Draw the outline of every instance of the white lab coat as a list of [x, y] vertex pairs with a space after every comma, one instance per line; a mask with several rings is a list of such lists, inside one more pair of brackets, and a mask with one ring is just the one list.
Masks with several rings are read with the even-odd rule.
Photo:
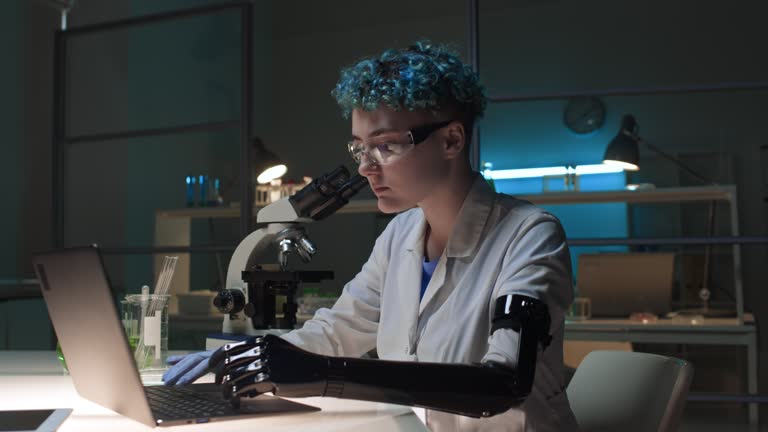
[[419, 301], [426, 222], [421, 208], [411, 209], [395, 217], [376, 241], [371, 255], [358, 274], [346, 286], [332, 309], [320, 309], [302, 328], [282, 336], [287, 340], [312, 352], [335, 356], [359, 357], [375, 347], [380, 359], [467, 364], [490, 360], [515, 367], [518, 334], [510, 329], [502, 329], [489, 336], [495, 299], [509, 293], [520, 293], [546, 301], [552, 320], [550, 332], [554, 339], [545, 351], [539, 353], [533, 391], [523, 405], [493, 417], [478, 419], [427, 410], [427, 424], [434, 431], [511, 431], [520, 432], [569, 431], [578, 430], [564, 390], [562, 348], [563, 340], [564, 312], [573, 299], [570, 259], [562, 226], [555, 217], [527, 202], [494, 192], [482, 177], [478, 175], [459, 213], [456, 226], [439, 261], [421, 302]]

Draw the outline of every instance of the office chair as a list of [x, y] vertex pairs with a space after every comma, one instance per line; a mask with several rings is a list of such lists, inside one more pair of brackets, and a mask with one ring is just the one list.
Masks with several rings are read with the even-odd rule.
[[567, 394], [572, 409], [582, 432], [620, 431], [625, 432], [664, 432], [677, 430], [693, 374], [693, 369], [690, 363], [679, 359], [646, 353], [619, 351], [594, 351], [587, 355], [577, 369], [567, 388]]

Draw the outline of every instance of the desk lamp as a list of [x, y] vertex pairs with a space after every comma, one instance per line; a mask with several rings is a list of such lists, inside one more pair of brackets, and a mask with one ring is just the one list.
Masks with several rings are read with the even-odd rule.
[[282, 177], [287, 171], [286, 165], [271, 151], [265, 147], [262, 140], [258, 137], [254, 137], [252, 141], [252, 174], [258, 184], [266, 184], [273, 180]]
[[665, 152], [658, 147], [642, 139], [638, 134], [639, 127], [635, 118], [631, 115], [624, 115], [621, 123], [621, 127], [618, 133], [609, 144], [605, 151], [603, 163], [611, 165], [619, 166], [629, 171], [635, 171], [639, 170], [639, 155], [638, 144], [641, 144], [658, 154], [676, 164], [678, 167], [706, 185], [714, 185], [715, 183], [694, 171], [677, 158]]
[[[619, 166], [628, 171], [639, 171], [639, 143], [675, 164], [681, 169], [706, 185], [715, 185], [716, 183], [699, 174], [686, 165], [680, 160], [641, 138], [638, 133], [639, 128], [635, 117], [628, 114], [623, 116], [620, 129], [616, 136], [612, 139], [605, 151], [603, 164]], [[717, 311], [709, 308], [709, 301], [710, 295], [709, 284], [711, 253], [711, 244], [706, 244], [705, 251], [702, 288], [698, 292], [703, 308], [680, 311], [689, 314], [700, 314], [704, 316], [714, 316], [731, 315], [733, 311]], [[707, 235], [711, 237], [714, 231], [715, 211], [715, 202], [711, 200], [708, 211]]]

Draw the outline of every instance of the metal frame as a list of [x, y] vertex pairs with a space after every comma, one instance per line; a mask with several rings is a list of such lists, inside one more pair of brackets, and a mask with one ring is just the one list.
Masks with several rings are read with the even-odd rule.
[[5, 301], [30, 298], [38, 298], [42, 297], [38, 279], [0, 279], [0, 303]]
[[[201, 132], [236, 127], [240, 127], [240, 159], [239, 172], [241, 180], [240, 201], [240, 234], [243, 239], [251, 230], [253, 211], [253, 196], [250, 192], [250, 142], [253, 132], [253, 76], [253, 5], [247, 1], [238, 1], [229, 3], [149, 15], [60, 30], [55, 33], [53, 103], [53, 163], [52, 190], [53, 238], [55, 247], [63, 247], [65, 243], [64, 233], [66, 224], [65, 209], [67, 200], [65, 159], [68, 146], [83, 142], [102, 141], [139, 137]], [[67, 78], [67, 43], [69, 38], [81, 35], [98, 33], [128, 27], [137, 27], [158, 23], [225, 12], [231, 10], [239, 11], [241, 18], [241, 85], [240, 89], [241, 107], [239, 118], [226, 121], [190, 124], [163, 128], [153, 128], [76, 136], [68, 136], [66, 128]], [[155, 253], [155, 248], [143, 248], [148, 253]]]
[[619, 88], [588, 90], [575, 90], [557, 93], [533, 94], [527, 94], [523, 93], [497, 96], [488, 98], [492, 102], [498, 102], [502, 103], [532, 101], [565, 99], [573, 97], [590, 96], [635, 96], [655, 94], [676, 94], [733, 91], [759, 90], [768, 89], [768, 81], [752, 81], [746, 82], [715, 83], [699, 85], [685, 85], [629, 88]]
[[[468, 51], [470, 64], [474, 72], [479, 75], [480, 71], [479, 42], [479, 6], [477, 0], [467, 0], [467, 7]], [[469, 156], [471, 165], [474, 169], [479, 170], [484, 169], [480, 165], [480, 152], [479, 148], [480, 142], [480, 132], [479, 125], [475, 124], [473, 129]]]
[[591, 245], [622, 244], [626, 245], [635, 244], [675, 244], [673, 240], [679, 240], [678, 244], [696, 244], [700, 245], [725, 244], [733, 244], [734, 286], [738, 324], [744, 325], [744, 317], [743, 284], [741, 270], [741, 253], [740, 245], [746, 243], [758, 244], [767, 242], [765, 237], [757, 236], [742, 239], [739, 229], [738, 218], [736, 186], [715, 186], [687, 187], [657, 189], [642, 191], [626, 191], [562, 192], [523, 196], [518, 197], [530, 201], [536, 204], [564, 204], [622, 202], [630, 204], [635, 203], [654, 203], [709, 202], [722, 201], [727, 202], [730, 208], [731, 226], [730, 237], [700, 237], [678, 238], [640, 239], [580, 239], [576, 242], [570, 240], [568, 245]]

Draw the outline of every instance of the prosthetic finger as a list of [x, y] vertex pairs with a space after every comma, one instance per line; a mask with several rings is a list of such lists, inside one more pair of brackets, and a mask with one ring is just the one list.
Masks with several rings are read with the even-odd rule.
[[231, 371], [246, 365], [255, 361], [259, 361], [260, 362], [264, 353], [264, 349], [263, 345], [258, 345], [238, 354], [231, 356], [227, 356], [216, 369], [216, 383], [221, 384], [225, 376], [229, 375]]
[[252, 337], [245, 340], [226, 344], [211, 357], [212, 366], [221, 362], [226, 358], [242, 353], [256, 346], [263, 346], [264, 340], [263, 336], [255, 336], [257, 337]]
[[264, 381], [260, 382], [256, 382], [243, 386], [233, 386], [231, 392], [231, 397], [235, 398], [244, 397], [255, 397], [262, 394], [275, 391], [275, 386], [272, 382], [268, 381]]
[[236, 355], [228, 356], [225, 358], [224, 363], [225, 367], [230, 368], [234, 368], [244, 364], [259, 360], [262, 358], [265, 353], [264, 346], [257, 346], [248, 350]]
[[246, 353], [256, 347], [264, 347], [264, 338], [260, 336], [256, 336], [242, 341], [226, 344], [212, 355], [209, 361], [209, 368], [214, 371], [216, 376], [215, 381], [217, 384], [221, 384], [222, 376], [226, 374], [228, 368], [242, 364], [247, 361], [244, 357], [242, 361], [235, 360], [234, 365], [232, 358], [241, 359], [240, 355]]
[[[266, 366], [262, 360], [259, 359], [245, 366], [232, 369], [223, 377], [223, 391], [225, 399], [235, 396], [244, 396], [253, 397], [257, 395], [274, 389], [274, 384], [269, 381], [270, 377]], [[264, 383], [268, 385], [259, 385]]]

